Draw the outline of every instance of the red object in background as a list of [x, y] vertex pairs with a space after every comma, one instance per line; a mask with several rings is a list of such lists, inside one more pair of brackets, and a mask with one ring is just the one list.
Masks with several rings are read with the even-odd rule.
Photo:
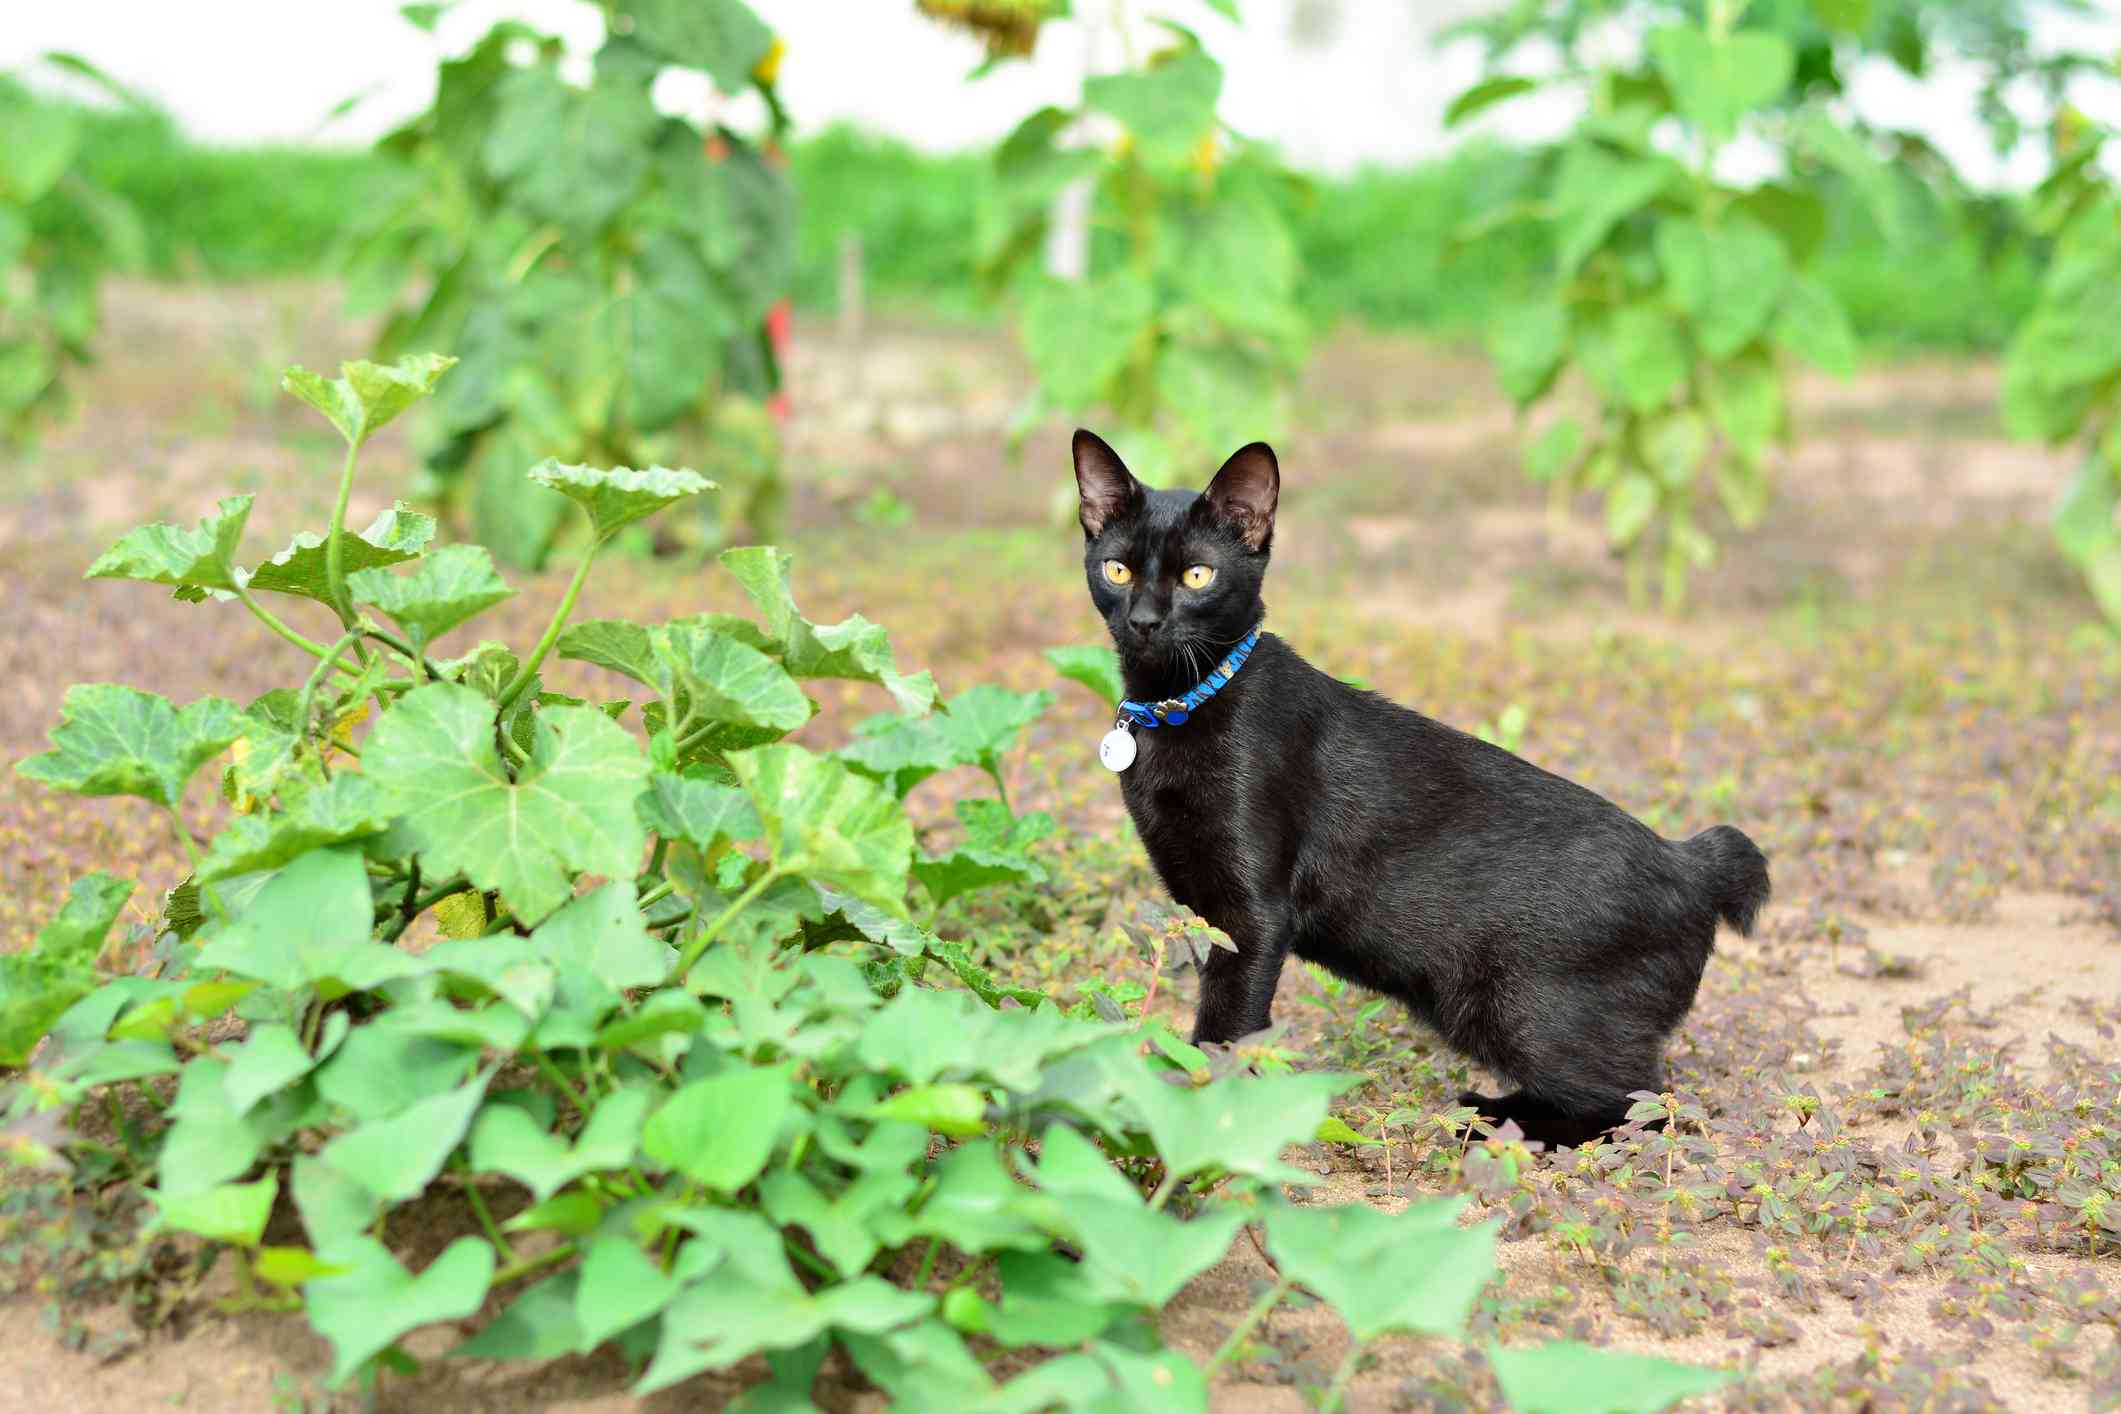
[[791, 334], [792, 309], [790, 299], [784, 296], [769, 309], [766, 320], [766, 331], [784, 386], [771, 395], [767, 403], [768, 410], [778, 421], [785, 422], [789, 416], [791, 408], [785, 385], [787, 374], [786, 352]]

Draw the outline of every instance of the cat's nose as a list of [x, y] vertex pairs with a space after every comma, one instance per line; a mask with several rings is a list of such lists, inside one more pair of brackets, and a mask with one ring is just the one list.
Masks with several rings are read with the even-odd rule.
[[1141, 604], [1131, 608], [1128, 617], [1129, 627], [1140, 637], [1145, 638], [1152, 634], [1163, 620], [1163, 615], [1153, 605]]

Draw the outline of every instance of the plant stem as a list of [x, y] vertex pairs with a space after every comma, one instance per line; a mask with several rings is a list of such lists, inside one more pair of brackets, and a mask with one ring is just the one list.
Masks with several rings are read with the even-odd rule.
[[[298, 733], [302, 739], [307, 739], [314, 696], [323, 678], [349, 646], [359, 642], [361, 635], [359, 630], [348, 630], [325, 654], [307, 679], [300, 695], [296, 717]], [[320, 762], [323, 753], [319, 751]]]
[[326, 546], [327, 585], [331, 604], [339, 615], [343, 626], [351, 629], [355, 620], [345, 586], [345, 574], [341, 541], [361, 440], [358, 436], [349, 440], [348, 452], [343, 466], [334, 510], [330, 524]]
[[931, 1237], [912, 1285], [914, 1290], [924, 1290], [930, 1280], [934, 1267], [940, 1244], [938, 1239]]
[[416, 671], [431, 682], [439, 676], [425, 658], [424, 653], [418, 650], [408, 641], [395, 634], [370, 624], [362, 626], [365, 634], [393, 649], [410, 662]]
[[294, 630], [256, 601], [247, 588], [239, 586], [234, 592], [239, 600], [271, 631], [293, 645], [316, 657], [321, 657], [327, 652], [323, 646]]
[[495, 1272], [488, 1285], [497, 1286], [517, 1280], [545, 1267], [554, 1265], [576, 1255], [577, 1249], [573, 1242], [564, 1243], [536, 1256], [514, 1261]]
[[544, 1052], [535, 1050], [532, 1054], [533, 1062], [542, 1074], [565, 1093], [583, 1115], [588, 1116], [593, 1110], [587, 1100], [566, 1077]]
[[1334, 1410], [1341, 1408], [1343, 1395], [1347, 1386], [1353, 1377], [1365, 1348], [1365, 1343], [1356, 1340], [1336, 1371], [1334, 1379], [1320, 1406], [1321, 1414], [1330, 1414]]
[[480, 1190], [475, 1176], [466, 1173], [464, 1191], [482, 1228], [497, 1250], [505, 1264], [513, 1265], [517, 1260], [512, 1248], [496, 1225]]
[[460, 875], [416, 898], [409, 897], [409, 902], [399, 910], [399, 918], [380, 935], [383, 942], [394, 942], [418, 916], [442, 900], [464, 890], [467, 885]]
[[1159, 1210], [1164, 1207], [1170, 1196], [1178, 1185], [1179, 1176], [1176, 1172], [1167, 1169], [1165, 1177], [1150, 1199], [1148, 1206], [1151, 1211]]
[[644, 910], [666, 897], [675, 889], [673, 884], [669, 879], [664, 879], [639, 896], [638, 906]]
[[592, 539], [545, 631], [529, 658], [523, 662], [498, 699], [498, 705], [503, 712], [521, 695], [554, 645], [572, 612], [586, 577], [604, 543], [602, 537]]
[[1204, 1380], [1212, 1381], [1219, 1370], [1233, 1358], [1252, 1333], [1294, 1288], [1294, 1282], [1284, 1277], [1265, 1292], [1246, 1313], [1205, 1365], [1202, 1372]]
[[712, 921], [700, 935], [685, 946], [668, 980], [672, 984], [680, 982], [691, 967], [733, 917], [757, 898], [782, 872], [777, 868], [769, 868]]

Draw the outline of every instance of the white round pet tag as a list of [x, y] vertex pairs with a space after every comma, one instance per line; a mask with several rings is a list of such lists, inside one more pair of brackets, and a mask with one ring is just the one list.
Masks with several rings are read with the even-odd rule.
[[1124, 728], [1116, 727], [1102, 738], [1099, 748], [1099, 759], [1104, 766], [1115, 772], [1125, 771], [1136, 759], [1137, 746], [1132, 733]]

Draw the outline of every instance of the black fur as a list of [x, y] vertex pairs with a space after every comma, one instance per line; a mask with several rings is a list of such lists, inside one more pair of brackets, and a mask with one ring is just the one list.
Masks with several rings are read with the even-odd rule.
[[[1620, 1122], [1632, 1091], [1663, 1089], [1662, 1043], [1690, 1008], [1720, 920], [1745, 933], [1770, 895], [1766, 860], [1748, 837], [1728, 825], [1669, 842], [1604, 798], [1487, 743], [1329, 676], [1265, 633], [1242, 671], [1183, 725], [1137, 731], [1138, 759], [1119, 776], [1123, 798], [1171, 896], [1232, 935], [1240, 951], [1214, 954], [1203, 970], [1195, 1040], [1228, 1041], [1265, 1028], [1278, 977], [1290, 952], [1401, 1001], [1463, 1053], [1521, 1086], [1506, 1098], [1467, 1097], [1485, 1116], [1516, 1120], [1533, 1140], [1576, 1145]], [[1259, 620], [1280, 477], [1272, 450], [1256, 442], [1233, 455], [1204, 494], [1143, 488], [1102, 440], [1078, 430], [1074, 444], [1089, 591], [1118, 648], [1128, 696], [1150, 702], [1188, 690]], [[1179, 576], [1198, 563], [1217, 572], [1205, 589], [1185, 589]], [[1133, 572], [1125, 588], [1106, 582], [1103, 562], [1118, 559]]]

